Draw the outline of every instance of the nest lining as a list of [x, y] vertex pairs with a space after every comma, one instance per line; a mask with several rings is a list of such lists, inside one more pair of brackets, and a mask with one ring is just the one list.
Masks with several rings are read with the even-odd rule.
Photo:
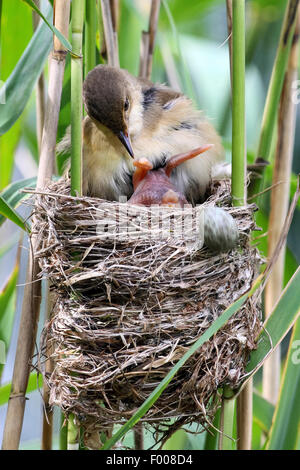
[[[249, 245], [249, 233], [256, 228], [253, 219], [254, 205], [231, 208], [229, 181], [215, 182], [212, 187], [212, 193], [204, 205], [220, 205], [234, 217], [240, 233], [239, 246], [225, 254], [216, 254], [203, 247], [199, 250], [196, 236], [190, 233], [187, 239], [178, 238], [165, 240], [154, 237], [129, 238], [101, 237], [97, 231], [97, 224], [107, 222], [112, 212], [118, 209], [118, 227], [128, 218], [134, 219], [138, 214], [124, 212], [124, 204], [89, 198], [75, 198], [70, 196], [69, 181], [63, 179], [50, 185], [47, 191], [36, 198], [34, 231], [38, 231], [41, 243], [36, 256], [39, 260], [42, 276], [49, 278], [56, 298], [51, 318], [44, 331], [43, 344], [51, 347], [54, 369], [52, 375], [45, 377], [50, 387], [50, 404], [57, 405], [67, 414], [72, 412], [88, 432], [110, 429], [113, 424], [129, 419], [186, 351], [225, 309], [251, 286], [261, 260], [257, 250]], [[204, 425], [211, 420], [220, 402], [218, 389], [226, 384], [236, 389], [241, 382], [250, 351], [255, 348], [255, 339], [261, 327], [259, 299], [253, 296], [227, 323], [189, 359], [176, 375], [158, 400], [142, 419], [168, 435], [181, 426], [194, 422]], [[152, 209], [140, 208], [145, 212]]]

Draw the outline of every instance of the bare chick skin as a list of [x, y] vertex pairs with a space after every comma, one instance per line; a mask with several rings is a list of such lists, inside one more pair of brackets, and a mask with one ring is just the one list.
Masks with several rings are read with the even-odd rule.
[[[134, 77], [125, 70], [103, 65], [99, 65], [88, 74], [84, 83], [83, 96], [87, 116], [83, 122], [83, 190], [85, 195], [111, 200], [119, 200], [120, 196], [132, 196], [133, 157], [137, 159], [146, 158], [156, 167], [162, 166], [173, 156], [207, 144], [213, 144], [212, 148], [202, 155], [185, 162], [172, 173], [171, 180], [190, 202], [197, 203], [202, 201], [211, 178], [212, 167], [224, 160], [224, 153], [220, 138], [213, 127], [200, 110], [196, 110], [191, 100], [184, 95], [166, 86]], [[70, 145], [70, 134], [68, 133], [58, 146], [58, 152], [65, 151]]]

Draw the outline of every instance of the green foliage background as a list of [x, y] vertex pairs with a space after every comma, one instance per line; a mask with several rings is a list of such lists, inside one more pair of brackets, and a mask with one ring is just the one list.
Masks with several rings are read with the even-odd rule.
[[[154, 81], [178, 84], [210, 118], [222, 136], [229, 161], [231, 153], [231, 99], [225, 0], [163, 0], [161, 9], [152, 76]], [[1, 11], [0, 54], [0, 81], [6, 88], [6, 103], [0, 105], [0, 186], [1, 196], [13, 206], [22, 217], [28, 215], [28, 208], [20, 204], [22, 195], [19, 191], [22, 187], [34, 185], [38, 159], [38, 148], [36, 136], [35, 85], [38, 77], [43, 67], [47, 79], [47, 57], [52, 45], [52, 33], [43, 22], [34, 34], [32, 20], [32, 11], [23, 0], [0, 0]], [[249, 0], [245, 3], [247, 8], [246, 61], [246, 119], [248, 163], [253, 163], [258, 141], [261, 121], [267, 89], [276, 52], [286, 0]], [[8, 383], [11, 379], [22, 293], [26, 264], [26, 249], [20, 257], [17, 251], [18, 242], [26, 245], [26, 240], [20, 242], [21, 230], [0, 214], [0, 334], [7, 347], [7, 361], [5, 366], [0, 366], [3, 386], [0, 390], [0, 403], [1, 433], [7, 399]], [[272, 448], [300, 448], [299, 419], [300, 413], [294, 415], [293, 411], [300, 408], [300, 395], [293, 395], [288, 403], [282, 394], [282, 413], [277, 413], [272, 423], [274, 408], [260, 396], [260, 374], [256, 375], [255, 381], [253, 441], [253, 448], [261, 448], [262, 436], [266, 436], [276, 421], [291, 423], [293, 438], [287, 432], [285, 442], [274, 432], [268, 446]], [[149, 0], [121, 0], [121, 11], [119, 45], [121, 66], [134, 74], [138, 73], [141, 30], [147, 29], [149, 5]], [[32, 392], [26, 412], [22, 446], [37, 448], [41, 425], [42, 407], [38, 392]], [[300, 214], [298, 205], [288, 239], [285, 272], [285, 285], [298, 267], [300, 257], [299, 231], [300, 227]], [[214, 448], [217, 439], [204, 433], [200, 438], [180, 430], [165, 446], [170, 449]], [[58, 133], [58, 140], [63, 136], [70, 121], [70, 59], [68, 56], [65, 73]], [[282, 363], [289, 381], [294, 383], [288, 388], [296, 391], [300, 378], [299, 369], [291, 361], [293, 351], [286, 340], [282, 349]], [[267, 254], [268, 215], [270, 208], [269, 192], [262, 199], [257, 221], [264, 235], [257, 240], [263, 254]], [[296, 187], [296, 175], [300, 170], [300, 136], [298, 119], [297, 125], [291, 191], [292, 196]], [[273, 160], [266, 171], [265, 186], [270, 186], [272, 178]], [[51, 20], [51, 7], [47, 0], [42, 0], [43, 13]], [[102, 34], [97, 35], [97, 58], [101, 63]], [[62, 172], [64, 159], [59, 155], [57, 162], [58, 175]], [[293, 341], [299, 340], [299, 325], [294, 331]], [[151, 435], [146, 435], [146, 447], [153, 443]], [[125, 441], [128, 445], [132, 445], [132, 437], [129, 432]], [[31, 390], [36, 388], [35, 376], [30, 381]], [[166, 72], [167, 67], [172, 68], [172, 74]], [[56, 422], [56, 433], [59, 426], [57, 417]], [[34, 419], [29, 419], [30, 409]]]

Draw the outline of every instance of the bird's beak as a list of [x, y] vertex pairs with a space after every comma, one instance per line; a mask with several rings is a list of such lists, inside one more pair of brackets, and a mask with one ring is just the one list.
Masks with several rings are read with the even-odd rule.
[[132, 158], [134, 158], [134, 155], [130, 140], [128, 133], [128, 132], [119, 131], [118, 137], [121, 142], [124, 146]]

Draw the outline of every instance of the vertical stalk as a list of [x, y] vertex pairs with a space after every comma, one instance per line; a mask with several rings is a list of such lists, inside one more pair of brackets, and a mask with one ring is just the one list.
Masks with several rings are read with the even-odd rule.
[[139, 421], [133, 429], [134, 433], [134, 446], [135, 450], [143, 450], [144, 448], [144, 434], [143, 423]]
[[218, 445], [219, 431], [220, 427], [221, 411], [222, 410], [218, 409], [214, 417], [213, 424], [206, 432], [206, 435], [205, 442], [203, 450], [216, 450]]
[[65, 419], [65, 417], [62, 411], [60, 411], [60, 424], [59, 443], [59, 450], [67, 450], [67, 442], [68, 432], [67, 423]]
[[232, 5], [232, 192], [233, 204], [237, 206], [245, 204], [245, 173], [246, 169], [245, 152], [245, 4], [244, 0], [233, 0]]
[[139, 76], [150, 80], [151, 76], [155, 38], [156, 35], [160, 9], [160, 0], [152, 0], [149, 21], [148, 32], [143, 32], [142, 35], [141, 49], [140, 66]]
[[[259, 142], [256, 162], [260, 159], [269, 160], [273, 135], [276, 123], [278, 107], [284, 81], [285, 74], [287, 67], [292, 41], [295, 29], [297, 8], [299, 4], [299, 0], [289, 0], [287, 5], [279, 42], [268, 91], [265, 105]], [[250, 197], [259, 193], [262, 185], [262, 176], [255, 179], [252, 183], [248, 193]]]
[[[82, 47], [83, 31], [85, 4], [85, 0], [73, 0], [72, 5], [72, 49], [77, 56], [71, 56], [71, 143], [72, 147], [71, 152], [71, 193], [73, 196], [82, 194], [82, 121], [83, 115], [82, 96], [83, 74]], [[75, 423], [74, 416], [70, 415], [68, 419], [68, 450], [74, 450], [79, 448], [79, 429]]]
[[223, 393], [223, 398], [221, 410], [220, 424], [221, 432], [219, 438], [219, 450], [233, 450], [233, 441], [232, 437], [233, 435], [234, 417], [235, 401], [232, 397], [234, 393], [227, 387], [225, 387]]
[[[245, 129], [245, 59], [246, 55], [245, 44], [245, 4], [244, 0], [227, 0], [229, 31], [232, 24], [231, 48], [230, 46], [231, 60], [232, 100], [232, 197], [234, 206], [244, 205], [246, 202], [246, 186], [245, 182], [246, 172], [246, 152]], [[244, 388], [237, 399], [238, 443], [238, 448], [243, 449], [251, 449], [252, 423], [252, 382], [250, 381]]]
[[[37, 184], [37, 188], [42, 188], [46, 186], [47, 182], [51, 179], [55, 165], [55, 152], [57, 131], [60, 107], [64, 72], [65, 68], [66, 50], [56, 36], [54, 36], [54, 43], [53, 52], [50, 61], [50, 68], [48, 90], [47, 105], [40, 156], [38, 179]], [[68, 32], [70, 12], [70, 0], [56, 0], [54, 3], [54, 10], [55, 16], [54, 20], [56, 28], [65, 36], [68, 36]]]
[[88, 72], [94, 68], [96, 64], [96, 25], [97, 21], [96, 0], [86, 0], [86, 7], [85, 30], [85, 54], [84, 58], [85, 62], [85, 77], [88, 73]]
[[[48, 385], [44, 379], [43, 386], [43, 395], [44, 411], [43, 415], [42, 438], [42, 450], [51, 450], [52, 448], [53, 420], [53, 408], [49, 405], [50, 394], [50, 390]], [[45, 285], [46, 308], [45, 321], [48, 322], [52, 311], [53, 303], [51, 300], [50, 288], [48, 279], [46, 280]], [[53, 361], [51, 358], [52, 351], [52, 347], [47, 343], [46, 348], [46, 360], [44, 365], [45, 371], [45, 375], [50, 376], [53, 370]]]
[[[296, 103], [293, 99], [293, 84], [297, 83], [298, 71], [299, 31], [300, 27], [299, 22], [300, 16], [298, 12], [298, 19], [293, 42], [290, 53], [288, 65], [281, 97], [278, 118], [278, 136], [273, 177], [271, 195], [271, 207], [269, 219], [268, 240], [268, 258], [270, 259], [274, 253], [281, 233], [283, 229], [288, 209], [289, 199], [290, 177], [292, 168], [296, 115]], [[263, 369], [263, 396], [275, 405], [278, 397], [280, 382], [280, 348], [278, 347], [270, 357], [265, 361]], [[265, 312], [267, 318], [269, 316], [282, 291], [285, 260], [285, 244], [281, 250], [277, 261], [273, 267], [265, 291]]]
[[[42, 436], [42, 444], [41, 446], [42, 450], [52, 450], [53, 419], [53, 412], [52, 407], [49, 406], [49, 388], [46, 382], [44, 380], [43, 387], [43, 413]], [[36, 127], [38, 147], [38, 151], [40, 154], [42, 142], [42, 137], [45, 119], [46, 106], [45, 97], [45, 79], [44, 72], [42, 72], [38, 80], [36, 88]], [[34, 30], [36, 30], [41, 20], [38, 14], [34, 10], [32, 13]], [[46, 318], [48, 318], [50, 313], [49, 304], [49, 284], [46, 280], [45, 293], [47, 297], [47, 307]], [[45, 372], [49, 374], [51, 365], [48, 358], [45, 365]], [[34, 0], [36, 5], [40, 10], [40, 0]]]
[[112, 21], [113, 30], [114, 32], [118, 32], [119, 27], [120, 15], [120, 4], [119, 0], [110, 0], [110, 5]]
[[114, 67], [119, 67], [119, 59], [117, 43], [117, 34], [118, 33], [114, 32], [112, 18], [111, 5], [109, 0], [101, 0], [102, 19], [103, 21], [104, 33], [108, 60], [108, 64]]
[[[38, 264], [34, 258], [34, 254], [40, 242], [37, 236], [34, 232], [31, 239], [31, 250], [30, 250], [19, 331], [10, 396], [7, 411], [2, 448], [6, 450], [14, 450], [18, 449], [22, 429], [26, 398], [25, 397], [34, 349], [41, 297], [41, 282], [38, 276], [40, 271]], [[54, 39], [54, 51], [52, 55], [49, 81], [47, 107], [38, 172], [37, 187], [42, 188], [46, 186], [48, 181], [51, 177], [54, 164], [57, 127], [60, 104], [65, 55], [64, 47]], [[70, 0], [56, 0], [54, 24], [64, 35], [68, 29]]]
[[82, 75], [82, 46], [83, 28], [85, 0], [73, 0], [72, 5], [72, 49], [77, 56], [72, 55], [71, 62], [71, 143], [72, 147], [71, 154], [71, 195], [82, 195], [82, 119], [83, 115], [82, 100], [82, 84], [83, 80]]
[[241, 391], [237, 398], [237, 450], [251, 450], [252, 442], [252, 432], [253, 410], [253, 383], [252, 379], [249, 379]]
[[[45, 116], [45, 105], [46, 107], [45, 98], [45, 81], [44, 72], [42, 72], [38, 80], [36, 88], [36, 125], [37, 131], [38, 151], [40, 152], [41, 148], [42, 138]], [[38, 26], [38, 25], [41, 20], [38, 14], [34, 10], [32, 14], [33, 18], [33, 23], [34, 31]], [[35, 0], [35, 3], [39, 9], [40, 7], [40, 0]]]

